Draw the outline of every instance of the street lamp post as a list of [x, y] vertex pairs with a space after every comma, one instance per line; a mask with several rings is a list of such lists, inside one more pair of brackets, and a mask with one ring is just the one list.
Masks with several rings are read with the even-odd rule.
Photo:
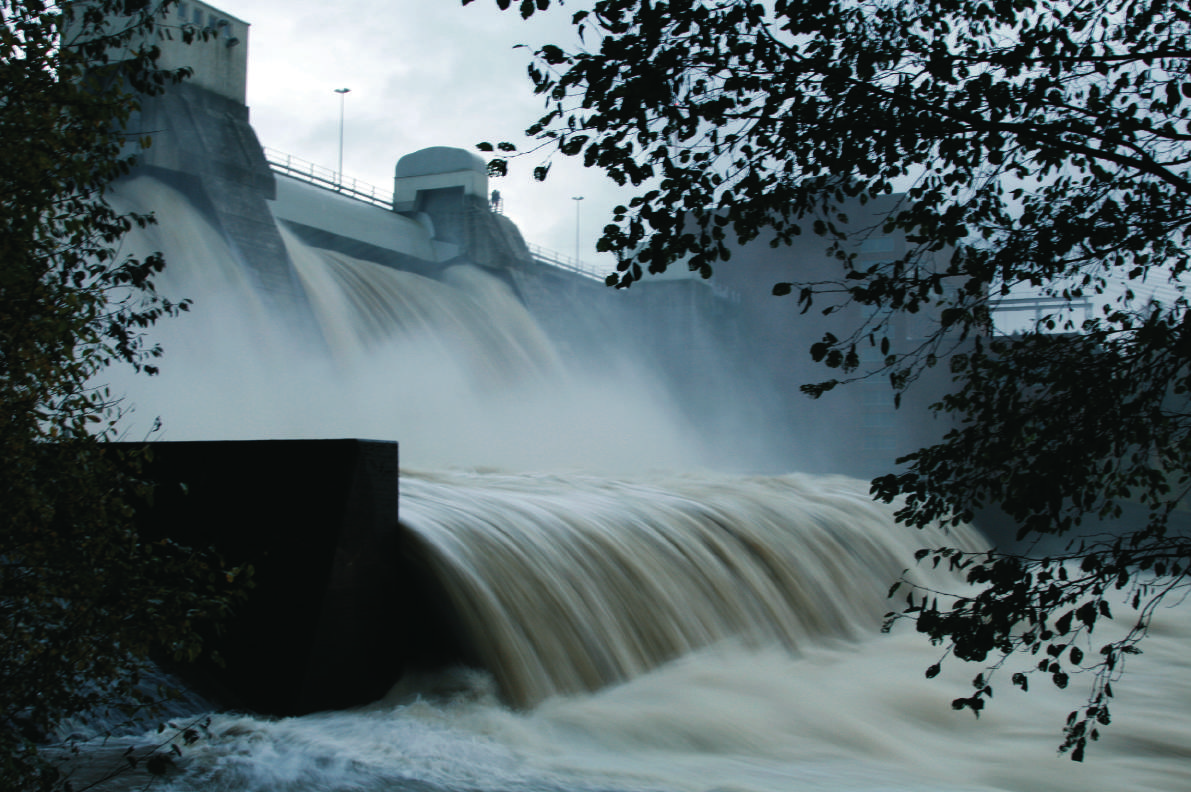
[[575, 251], [575, 262], [577, 266], [580, 264], [580, 202], [585, 198], [582, 196], [573, 196], [571, 200], [575, 201], [576, 211]]
[[340, 95], [339, 144], [339, 149], [337, 179], [338, 185], [342, 187], [343, 169], [343, 153], [344, 131], [344, 103], [345, 95], [350, 92], [350, 88], [338, 88], [333, 91]]

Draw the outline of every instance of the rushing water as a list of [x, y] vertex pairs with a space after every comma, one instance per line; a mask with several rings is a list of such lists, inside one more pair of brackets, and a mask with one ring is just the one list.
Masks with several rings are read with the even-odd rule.
[[[1082, 765], [1055, 755], [1062, 718], [1078, 701], [1041, 681], [1026, 695], [1001, 680], [993, 703], [980, 719], [951, 710], [947, 702], [968, 692], [973, 669], [952, 665], [928, 682], [921, 672], [939, 653], [910, 631], [813, 640], [800, 649], [730, 640], [688, 654], [624, 682], [591, 693], [552, 696], [529, 710], [504, 705], [491, 674], [462, 669], [408, 681], [384, 700], [358, 710], [276, 720], [225, 713], [214, 715], [206, 737], [184, 750], [162, 788], [200, 792], [251, 790], [310, 792], [317, 790], [527, 792], [531, 791], [785, 792], [804, 789], [849, 792], [1132, 790], [1170, 792], [1191, 786], [1188, 713], [1191, 702], [1190, 624], [1185, 608], [1160, 614], [1144, 654], [1133, 661], [1119, 689], [1114, 721]], [[110, 752], [154, 744], [162, 734], [112, 740]], [[146, 777], [129, 773], [116, 789], [139, 789]]]
[[[402, 455], [421, 469], [402, 471], [401, 516], [443, 589], [477, 665], [403, 678], [385, 699], [360, 709], [279, 720], [234, 713], [206, 713], [200, 701], [174, 713], [175, 724], [196, 726], [196, 742], [168, 729], [86, 742], [76, 771], [85, 779], [129, 748], [142, 754], [179, 745], [159, 789], [199, 792], [372, 792], [711, 792], [1191, 789], [1191, 618], [1186, 607], [1164, 611], [1119, 688], [1113, 723], [1082, 766], [1056, 756], [1062, 721], [1080, 703], [1078, 675], [1064, 692], [1038, 678], [1028, 695], [995, 678], [996, 697], [980, 719], [948, 707], [980, 669], [946, 662], [942, 676], [926, 681], [922, 671], [942, 653], [904, 626], [885, 636], [877, 632], [890, 583], [903, 573], [934, 586], [956, 588], [958, 582], [914, 566], [914, 550], [944, 544], [980, 548], [975, 531], [909, 530], [867, 497], [863, 482], [805, 475], [755, 476], [705, 472], [698, 435], [668, 411], [657, 384], [627, 363], [614, 382], [595, 381], [558, 353], [504, 285], [474, 268], [459, 268], [438, 282], [285, 241], [319, 320], [331, 357], [295, 351], [250, 293], [220, 236], [171, 191], [144, 179], [125, 187], [130, 200], [158, 208], [164, 224], [142, 243], [164, 248], [178, 269], [162, 287], [200, 295], [193, 323], [163, 332], [170, 356], [160, 383], [128, 382], [136, 421], [163, 415], [168, 438], [364, 435], [402, 440]], [[142, 767], [104, 783], [107, 790], [139, 789], [149, 780]], [[623, 409], [605, 421], [610, 398]]]
[[405, 477], [402, 492], [402, 519], [424, 542], [427, 558], [484, 667], [492, 673], [504, 698], [520, 706], [536, 705], [551, 696], [589, 691], [626, 681], [697, 649], [729, 641], [799, 650], [825, 640], [858, 637], [875, 629], [889, 586], [909, 564], [915, 550], [954, 541], [967, 549], [979, 549], [979, 539], [967, 531], [946, 538], [939, 530], [917, 532], [894, 525], [887, 510], [876, 507], [856, 480], [797, 476], [746, 478], [702, 475], [624, 480], [575, 476], [435, 474]]

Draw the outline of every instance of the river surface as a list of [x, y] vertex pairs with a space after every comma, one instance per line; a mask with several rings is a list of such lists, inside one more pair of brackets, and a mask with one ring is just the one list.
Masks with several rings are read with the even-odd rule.
[[[119, 767], [123, 750], [168, 752], [172, 763], [154, 788], [178, 792], [584, 792], [788, 792], [795, 789], [845, 792], [1191, 790], [1191, 619], [1186, 607], [1165, 608], [1117, 687], [1112, 722], [1081, 765], [1057, 754], [1063, 720], [1081, 704], [1080, 674], [1065, 692], [1036, 676], [1027, 695], [1010, 685], [1004, 670], [993, 681], [995, 696], [981, 718], [949, 708], [982, 668], [948, 661], [941, 676], [928, 681], [922, 672], [943, 654], [905, 624], [879, 633], [888, 583], [905, 569], [922, 584], [959, 585], [915, 568], [912, 551], [944, 541], [978, 547], [977, 534], [922, 532], [893, 524], [888, 511], [869, 502], [862, 483], [840, 478], [694, 475], [609, 479], [585, 476], [405, 471], [402, 484], [403, 521], [433, 548], [433, 564], [487, 669], [448, 669], [399, 682], [385, 699], [355, 710], [280, 719], [192, 708], [171, 721], [199, 737], [190, 744], [172, 728], [85, 743], [82, 779], [105, 762]], [[141, 767], [99, 787], [111, 790], [139, 789], [150, 779]], [[1113, 609], [1122, 625], [1131, 615], [1123, 604]], [[1019, 657], [1006, 670], [1032, 665]]]

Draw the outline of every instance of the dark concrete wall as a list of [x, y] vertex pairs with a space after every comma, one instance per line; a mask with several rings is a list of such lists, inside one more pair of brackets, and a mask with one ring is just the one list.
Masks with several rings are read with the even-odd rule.
[[226, 660], [226, 668], [204, 667], [200, 673], [222, 690], [227, 704], [282, 716], [362, 704], [378, 698], [409, 668], [432, 654], [438, 662], [451, 655], [428, 633], [438, 629], [416, 598], [425, 596], [426, 582], [400, 568], [410, 565], [398, 521], [398, 444], [353, 440], [288, 441], [155, 442], [147, 475], [157, 483], [152, 506], [139, 514], [144, 532], [167, 536], [194, 547], [215, 547], [228, 562], [253, 564], [256, 584], [215, 645]]

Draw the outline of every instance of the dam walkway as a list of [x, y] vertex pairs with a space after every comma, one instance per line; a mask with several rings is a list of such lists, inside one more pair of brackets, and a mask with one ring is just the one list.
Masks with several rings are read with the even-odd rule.
[[[328, 191], [340, 194], [348, 198], [392, 211], [392, 193], [354, 178], [345, 178], [342, 173], [269, 147], [263, 147], [266, 160], [269, 166], [275, 173], [299, 180]], [[607, 270], [534, 244], [526, 244], [535, 262], [568, 271], [587, 278], [603, 281], [608, 274]]]

